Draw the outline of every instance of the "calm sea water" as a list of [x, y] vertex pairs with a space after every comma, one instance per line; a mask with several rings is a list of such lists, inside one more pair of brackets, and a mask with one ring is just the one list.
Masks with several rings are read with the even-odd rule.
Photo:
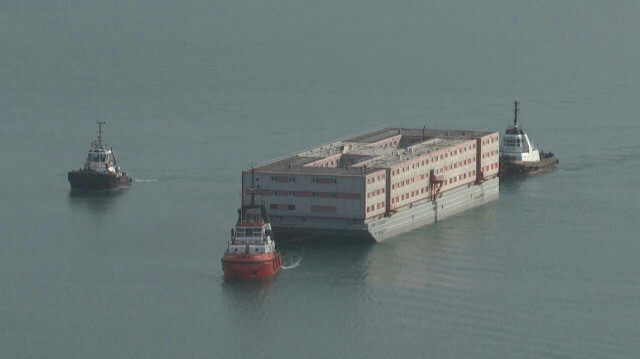
[[[526, 2], [320, 1], [87, 1], [45, 2], [4, 0], [0, 5], [0, 357], [14, 358], [632, 358], [640, 351], [639, 207], [640, 145], [640, 63], [636, 45], [640, 24], [640, 5], [635, 1]], [[239, 202], [241, 171], [259, 162], [381, 125], [502, 131], [512, 119], [512, 100], [521, 101], [520, 121], [539, 146], [558, 155], [561, 167], [547, 175], [502, 183], [497, 202], [379, 244], [337, 245], [295, 245], [283, 248], [287, 269], [271, 281], [229, 284], [223, 280], [220, 262]], [[106, 121], [104, 138], [114, 146], [120, 165], [136, 179], [132, 188], [108, 195], [71, 195], [65, 172], [81, 166], [98, 121]]]

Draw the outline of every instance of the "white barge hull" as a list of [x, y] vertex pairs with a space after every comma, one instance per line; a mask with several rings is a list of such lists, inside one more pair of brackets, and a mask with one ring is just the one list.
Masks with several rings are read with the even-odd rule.
[[275, 236], [279, 242], [297, 240], [304, 241], [323, 240], [327, 241], [354, 240], [366, 240], [380, 242], [434, 222], [439, 221], [495, 200], [499, 199], [499, 178], [496, 177], [478, 184], [472, 184], [453, 189], [442, 194], [433, 202], [426, 200], [401, 208], [395, 213], [388, 217], [382, 216], [364, 221], [344, 220], [333, 219], [329, 220], [292, 218], [279, 218], [271, 222]]

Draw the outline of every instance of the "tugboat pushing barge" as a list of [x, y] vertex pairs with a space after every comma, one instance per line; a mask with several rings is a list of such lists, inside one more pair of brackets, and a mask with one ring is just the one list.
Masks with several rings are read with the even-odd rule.
[[255, 205], [255, 190], [252, 186], [251, 205], [242, 205], [238, 212], [239, 216], [235, 228], [231, 230], [231, 238], [228, 243], [228, 247], [221, 260], [224, 277], [238, 279], [248, 279], [274, 276], [281, 270], [282, 262], [282, 257], [280, 252], [276, 250], [270, 222], [264, 204]]
[[524, 129], [517, 124], [518, 101], [515, 101], [514, 118], [514, 124], [506, 129], [504, 138], [500, 144], [500, 155], [499, 176], [502, 178], [527, 176], [545, 172], [550, 170], [557, 166], [559, 161], [552, 152], [545, 153], [539, 150], [530, 140]]
[[98, 133], [98, 140], [92, 142], [83, 168], [68, 172], [68, 179], [72, 190], [76, 191], [91, 190], [109, 190], [129, 186], [133, 180], [124, 172], [121, 172], [117, 165], [114, 153], [111, 147], [102, 142], [102, 125], [106, 123], [104, 121], [97, 122], [99, 126]]

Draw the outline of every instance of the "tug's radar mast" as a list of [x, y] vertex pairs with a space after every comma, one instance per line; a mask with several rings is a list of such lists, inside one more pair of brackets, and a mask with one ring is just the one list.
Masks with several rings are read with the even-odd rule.
[[102, 145], [101, 138], [102, 134], [102, 130], [101, 128], [104, 123], [105, 125], [105, 121], [97, 121], [98, 125], [99, 125], [98, 136], [98, 142], [101, 147]]
[[519, 110], [518, 109], [519, 102], [518, 101], [514, 101], [514, 126], [517, 126], [517, 115]]
[[255, 204], [255, 193], [254, 180], [254, 176], [255, 170], [253, 166], [252, 165], [251, 172], [251, 190], [250, 188], [251, 194], [251, 206], [254, 206]]

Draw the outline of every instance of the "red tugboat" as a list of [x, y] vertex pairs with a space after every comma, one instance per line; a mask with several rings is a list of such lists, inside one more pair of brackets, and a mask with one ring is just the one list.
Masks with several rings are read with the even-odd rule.
[[264, 204], [258, 205], [254, 204], [255, 200], [254, 191], [252, 191], [251, 205], [243, 205], [238, 211], [239, 216], [235, 227], [231, 232], [231, 238], [228, 243], [228, 248], [221, 259], [224, 276], [228, 278], [243, 279], [259, 278], [273, 276], [281, 270], [282, 262], [282, 257], [280, 252], [276, 250], [270, 223]]

